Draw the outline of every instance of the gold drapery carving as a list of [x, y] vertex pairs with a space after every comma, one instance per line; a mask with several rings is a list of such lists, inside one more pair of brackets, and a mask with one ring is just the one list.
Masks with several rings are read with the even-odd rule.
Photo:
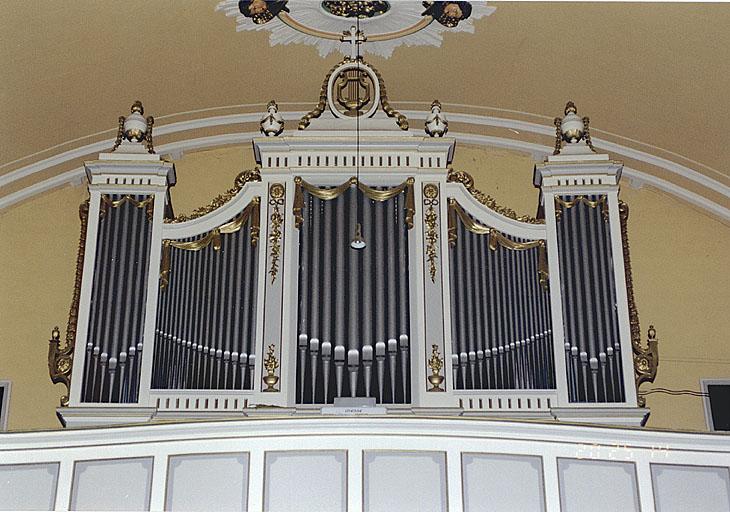
[[[640, 385], [645, 382], [653, 383], [657, 374], [659, 362], [658, 343], [653, 325], [649, 326], [647, 348], [643, 347], [638, 311], [635, 300], [634, 293], [627, 224], [629, 215], [629, 206], [623, 201], [619, 201], [619, 215], [620, 221], [623, 253], [628, 306], [636, 388], [638, 393]], [[638, 405], [643, 408], [646, 404], [645, 397], [638, 396]]]
[[490, 196], [475, 188], [473, 179], [471, 175], [464, 171], [457, 171], [450, 167], [447, 174], [447, 182], [457, 183], [461, 183], [474, 198], [483, 205], [499, 214], [517, 221], [533, 224], [544, 224], [544, 219], [537, 218], [526, 215], [519, 215], [512, 209], [498, 205], [496, 201]]
[[252, 182], [261, 182], [261, 177], [260, 170], [257, 166], [256, 168], [239, 173], [234, 180], [234, 186], [230, 189], [214, 198], [209, 204], [198, 208], [188, 215], [182, 214], [177, 216], [172, 219], [165, 219], [164, 223], [179, 223], [189, 221], [203, 216], [216, 210], [227, 203], [240, 192], [247, 183]]
[[138, 200], [130, 195], [125, 195], [117, 200], [112, 200], [110, 195], [106, 194], [102, 194], [99, 216], [100, 219], [105, 217], [109, 208], [117, 208], [128, 202], [139, 209], [145, 209], [148, 220], [152, 221], [154, 209], [154, 195], [151, 195], [142, 200]]
[[356, 177], [352, 177], [342, 184], [333, 188], [320, 188], [305, 181], [298, 175], [295, 179], [295, 192], [293, 210], [295, 221], [295, 227], [299, 228], [304, 220], [303, 215], [304, 201], [303, 190], [322, 200], [332, 200], [340, 196], [352, 186], [357, 186], [369, 199], [382, 202], [390, 199], [405, 191], [406, 195], [405, 210], [406, 210], [405, 223], [408, 229], [413, 229], [413, 218], [415, 214], [415, 203], [413, 187], [415, 180], [411, 177], [401, 184], [386, 190], [378, 190], [370, 187], [358, 181]]
[[517, 242], [507, 237], [498, 230], [478, 223], [467, 214], [454, 198], [449, 198], [449, 224], [448, 228], [449, 236], [449, 243], [452, 247], [456, 244], [457, 236], [457, 218], [463, 223], [466, 229], [473, 233], [480, 235], [489, 235], [489, 248], [494, 251], [499, 246], [512, 250], [528, 250], [534, 248], [545, 247], [545, 241], [541, 239], [527, 242]]
[[562, 217], [563, 208], [570, 209], [580, 203], [582, 203], [594, 209], [601, 205], [601, 210], [604, 221], [608, 222], [609, 218], [607, 195], [602, 195], [598, 200], [589, 200], [585, 195], [580, 195], [571, 200], [565, 200], [555, 195], [555, 211], [556, 221], [560, 221]]
[[378, 78], [380, 90], [380, 102], [384, 112], [390, 117], [396, 119], [397, 124], [401, 130], [408, 130], [409, 124], [406, 116], [393, 108], [390, 104], [387, 94], [386, 86], [381, 74], [376, 68], [368, 64]]
[[73, 355], [75, 347], [83, 270], [89, 209], [89, 199], [79, 205], [79, 216], [81, 223], [79, 243], [77, 253], [74, 287], [66, 331], [65, 345], [60, 348], [60, 333], [58, 326], [54, 328], [49, 342], [48, 365], [50, 379], [54, 384], [63, 383], [66, 387], [66, 394], [61, 397], [60, 404], [63, 408], [68, 406], [70, 390], [70, 382], [73, 365]]
[[250, 242], [253, 247], [258, 243], [260, 228], [260, 197], [256, 196], [251, 201], [234, 219], [210, 231], [200, 238], [192, 241], [180, 241], [169, 239], [163, 240], [162, 256], [160, 274], [160, 289], [164, 290], [169, 284], [170, 264], [170, 252], [173, 247], [178, 249], [190, 251], [198, 251], [212, 245], [214, 251], [219, 251], [221, 247], [221, 234], [230, 234], [239, 231], [250, 217], [251, 221], [250, 234]]

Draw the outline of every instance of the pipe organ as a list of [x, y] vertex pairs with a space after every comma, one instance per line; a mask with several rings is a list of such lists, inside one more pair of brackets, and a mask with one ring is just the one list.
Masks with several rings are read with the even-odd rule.
[[256, 288], [258, 261], [256, 246], [258, 240], [260, 199], [256, 197], [234, 219], [202, 236], [189, 237], [179, 240], [164, 240], [155, 336], [155, 353], [153, 362], [152, 389], [252, 389], [256, 354], [254, 338], [256, 329]]
[[[297, 345], [297, 403], [332, 403], [335, 397], [375, 397], [378, 403], [409, 403], [410, 361], [408, 230], [413, 229], [413, 179], [409, 178], [397, 187], [370, 187], [353, 179], [338, 187], [319, 188], [300, 179], [296, 180], [295, 208], [299, 212], [299, 283]], [[351, 247], [350, 240], [359, 224], [367, 244], [359, 250]]]
[[[555, 153], [535, 166], [534, 183], [540, 194], [537, 218], [517, 215], [477, 189], [470, 174], [451, 169], [456, 140], [444, 135], [448, 126], [437, 104], [442, 128], [420, 134], [388, 103], [381, 75], [360, 58], [355, 68], [349, 58], [329, 70], [318, 106], [290, 131], [273, 101], [262, 123], [263, 136], [252, 140], [257, 169], [239, 174], [233, 188], [190, 216], [173, 215], [169, 189], [176, 182], [174, 166], [154, 153], [149, 119], [141, 136], [140, 105], [122, 122], [115, 150], [86, 165], [91, 197], [80, 282], [77, 320], [69, 405], [58, 410], [68, 425], [88, 424], [110, 417], [130, 421], [209, 414], [285, 414], [376, 409], [407, 414], [514, 415], [592, 421], [600, 411], [609, 411], [613, 421], [639, 425], [647, 412], [637, 407], [626, 269], [617, 195], [622, 165], [594, 151], [587, 128], [570, 105], [557, 129]], [[370, 92], [366, 112], [335, 101], [338, 76], [352, 77], [353, 72]]]
[[554, 389], [553, 345], [550, 312], [550, 300], [547, 291], [547, 266], [544, 240], [528, 240], [507, 235], [481, 224], [463, 210], [455, 199], [449, 203], [449, 234], [451, 279], [452, 347], [452, 366], [454, 385], [458, 389]]

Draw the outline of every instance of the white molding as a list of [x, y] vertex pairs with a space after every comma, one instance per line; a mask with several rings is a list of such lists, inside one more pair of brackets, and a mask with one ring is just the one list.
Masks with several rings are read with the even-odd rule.
[[[594, 138], [593, 142], [596, 146], [609, 151], [616, 157], [621, 156], [643, 162], [695, 183], [730, 198], [730, 186], [688, 167], [666, 159], [616, 143]], [[625, 167], [623, 173], [635, 183], [646, 183], [704, 209], [726, 220], [730, 220], [730, 209], [697, 193], [659, 177]], [[113, 140], [109, 140], [85, 145], [22, 167], [0, 176], [0, 189], [4, 186], [50, 168], [81, 157], [91, 156], [112, 146]], [[216, 116], [168, 124], [155, 128], [155, 135], [159, 136], [204, 128], [259, 122], [260, 113]], [[470, 114], [450, 113], [449, 117], [452, 121], [473, 125], [489, 126], [552, 136], [555, 128], [513, 119]], [[163, 145], [156, 149], [159, 154], [247, 142], [260, 134], [257, 133], [237, 133], [199, 138], [192, 138]], [[528, 152], [538, 157], [552, 154], [552, 148], [538, 144], [512, 139], [471, 134], [459, 134], [451, 132], [451, 136], [462, 142]], [[0, 198], [1, 209], [67, 183], [78, 180], [84, 169], [80, 167], [34, 184]], [[304, 113], [300, 111], [281, 112], [285, 120], [297, 121]], [[405, 111], [412, 121], [425, 119], [427, 112]], [[288, 128], [284, 134], [295, 131]]]
[[[433, 438], [435, 433], [443, 432], [445, 436], [465, 438], [563, 443], [578, 447], [585, 444], [608, 448], [620, 447], [653, 450], [668, 445], [671, 449], [721, 454], [725, 457], [726, 465], [730, 465], [730, 445], [725, 434], [672, 432], [642, 428], [624, 428], [575, 424], [508, 421], [477, 418], [424, 417], [306, 416], [281, 416], [277, 417], [246, 418], [242, 420], [139, 425], [113, 428], [114, 438], [119, 445], [162, 442], [201, 441], [223, 438], [227, 440], [296, 436], [320, 436], [325, 434], [352, 436], [403, 436], [427, 439]], [[0, 453], [56, 448], [62, 445], [66, 448], [110, 446], [110, 431], [107, 427], [90, 429], [8, 433], [0, 436]], [[144, 416], [148, 410], [140, 408], [139, 413]]]

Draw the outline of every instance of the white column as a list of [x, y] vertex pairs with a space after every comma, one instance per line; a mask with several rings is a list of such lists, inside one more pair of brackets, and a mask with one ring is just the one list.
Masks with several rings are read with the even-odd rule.
[[547, 251], [549, 278], [553, 347], [555, 370], [555, 381], [558, 403], [554, 405], [560, 407], [569, 405], [569, 401], [567, 385], [567, 368], [565, 362], [565, 352], [564, 345], [565, 339], [563, 317], [559, 256], [557, 241], [557, 226], [556, 226], [554, 193], [543, 190], [544, 210], [547, 234]]
[[78, 406], [81, 401], [81, 392], [85, 362], [91, 296], [95, 261], [98, 230], [101, 192], [91, 190], [90, 195], [86, 234], [82, 280], [77, 321], [75, 346], [73, 355], [74, 367], [72, 372], [69, 402], [69, 406]]
[[612, 255], [619, 327], [619, 332], [621, 348], [621, 353], [626, 404], [630, 406], [637, 406], [637, 392], [635, 384], [632, 342], [625, 271], [625, 267], [618, 200], [618, 190], [608, 193], [609, 215]]
[[142, 360], [139, 385], [138, 402], [140, 406], [150, 406], [149, 399], [155, 339], [156, 316], [159, 287], [159, 274], [161, 254], [163, 220], [166, 198], [166, 189], [154, 193], [154, 201], [153, 220], [149, 260], [144, 326]]

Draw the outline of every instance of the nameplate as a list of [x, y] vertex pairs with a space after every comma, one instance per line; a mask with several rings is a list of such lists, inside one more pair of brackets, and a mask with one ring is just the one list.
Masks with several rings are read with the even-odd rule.
[[327, 407], [321, 409], [321, 414], [324, 415], [347, 416], [372, 415], [384, 415], [388, 412], [385, 407]]

